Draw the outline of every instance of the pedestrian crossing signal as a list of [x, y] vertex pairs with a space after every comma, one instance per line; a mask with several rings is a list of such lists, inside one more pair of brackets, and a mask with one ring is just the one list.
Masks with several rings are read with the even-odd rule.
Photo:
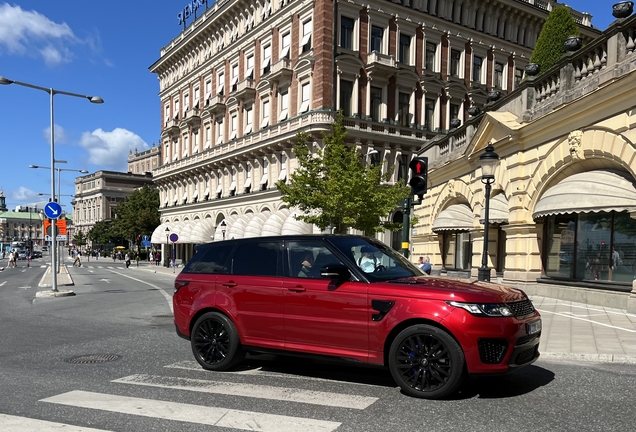
[[411, 178], [409, 182], [411, 189], [412, 195], [416, 195], [422, 200], [424, 195], [427, 191], [427, 181], [428, 161], [428, 157], [415, 157], [410, 161], [409, 167], [411, 170]]

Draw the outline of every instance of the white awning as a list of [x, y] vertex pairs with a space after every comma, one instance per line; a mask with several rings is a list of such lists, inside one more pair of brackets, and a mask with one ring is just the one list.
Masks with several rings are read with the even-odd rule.
[[193, 225], [192, 230], [190, 233], [190, 242], [194, 244], [198, 244], [207, 243], [211, 242], [213, 238], [215, 230], [215, 224], [211, 218], [207, 218], [202, 220], [199, 219], [192, 222]]
[[156, 227], [151, 236], [151, 243], [158, 244], [166, 244], [166, 233], [165, 229], [168, 227], [168, 223], [163, 223]]
[[244, 187], [246, 189], [251, 187], [251, 178], [248, 178], [245, 180]]
[[176, 204], [178, 200], [178, 196], [176, 192], [173, 197], [173, 202]]
[[261, 236], [275, 236], [280, 235], [285, 221], [290, 213], [289, 209], [281, 209], [269, 215], [263, 226], [261, 230]]
[[260, 185], [264, 185], [267, 184], [268, 180], [268, 174], [264, 174], [261, 178], [260, 183]]
[[193, 221], [185, 221], [181, 222], [178, 233], [179, 237], [179, 243], [191, 243], [191, 237], [190, 235], [192, 231], [193, 227]]
[[269, 125], [269, 117], [264, 117], [261, 123], [261, 130]]
[[253, 67], [250, 68], [249, 67], [245, 73], [245, 78], [253, 78]]
[[268, 211], [263, 213], [255, 214], [245, 227], [244, 232], [243, 238], [258, 237], [262, 235], [262, 229], [266, 221], [270, 217], [270, 212]]
[[218, 94], [222, 94], [224, 89], [224, 85], [223, 83], [221, 84], [217, 87], [217, 92]]
[[[189, 221], [182, 222], [176, 221], [178, 222], [165, 222], [159, 225], [153, 232], [151, 236], [151, 243], [160, 244], [172, 244], [166, 237], [171, 234], [176, 233], [179, 237], [177, 243], [187, 243], [190, 241], [188, 235], [189, 229], [187, 226], [189, 223]], [[165, 228], [169, 228], [168, 232]]]
[[251, 133], [252, 129], [252, 124], [247, 124], [244, 130], [244, 135], [246, 135], [250, 133]]
[[300, 108], [299, 112], [303, 113], [307, 111], [309, 108], [309, 101], [303, 101]]
[[234, 181], [232, 181], [230, 185], [229, 191], [231, 192], [236, 190], [236, 182]]
[[278, 180], [281, 181], [286, 181], [287, 175], [287, 174], [286, 170], [281, 170], [279, 174]]
[[270, 63], [271, 57], [265, 57], [262, 64], [262, 68], [265, 69]]
[[207, 198], [209, 196], [210, 192], [209, 186], [208, 188], [207, 186], [204, 192], [203, 196]]
[[194, 199], [198, 198], [198, 189], [196, 189], [195, 188], [194, 193], [192, 198]]
[[226, 239], [239, 239], [244, 237], [245, 229], [250, 220], [254, 217], [254, 213], [247, 213], [237, 218], [232, 225], [227, 235], [226, 234]]
[[233, 86], [237, 84], [238, 80], [238, 76], [234, 76], [231, 81], [231, 86]]
[[222, 193], [223, 189], [222, 183], [220, 183], [217, 187], [216, 192], [217, 194]]
[[[500, 193], [490, 199], [489, 204], [489, 224], [497, 224], [508, 223], [509, 215], [509, 211], [508, 202], [503, 193]], [[485, 222], [485, 208], [482, 208], [479, 223], [482, 224]]]
[[294, 217], [299, 213], [293, 212], [288, 215], [285, 221], [281, 230], [281, 235], [309, 234], [313, 234], [313, 226], [303, 221], [298, 220]]
[[547, 190], [538, 201], [532, 218], [537, 218], [550, 215], [577, 213], [621, 211], [636, 211], [636, 189], [633, 178], [627, 173], [623, 172], [604, 170], [593, 170], [572, 175], [562, 180]]
[[278, 121], [280, 122], [287, 119], [288, 111], [289, 110], [285, 109], [281, 111], [279, 117], [278, 116]]
[[187, 197], [188, 195], [187, 191], [185, 191], [182, 198], [182, 201], [185, 202], [187, 201]]
[[472, 229], [474, 225], [474, 219], [472, 210], [465, 204], [453, 204], [441, 212], [434, 222], [432, 229], [433, 232], [448, 231], [466, 231]]

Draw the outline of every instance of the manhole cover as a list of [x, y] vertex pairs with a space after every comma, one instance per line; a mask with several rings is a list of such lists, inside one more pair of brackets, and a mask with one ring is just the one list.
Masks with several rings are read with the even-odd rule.
[[65, 360], [66, 362], [74, 364], [90, 364], [107, 362], [116, 361], [122, 358], [122, 355], [106, 354], [93, 354], [89, 355], [85, 355], [75, 356]]
[[153, 318], [173, 318], [173, 315], [171, 314], [169, 315], [154, 315]]

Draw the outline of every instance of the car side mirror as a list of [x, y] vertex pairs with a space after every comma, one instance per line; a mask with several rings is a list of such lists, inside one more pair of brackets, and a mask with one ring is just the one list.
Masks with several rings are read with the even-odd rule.
[[321, 278], [342, 281], [346, 281], [350, 279], [351, 275], [349, 268], [347, 266], [340, 264], [327, 264], [321, 268], [320, 274]]

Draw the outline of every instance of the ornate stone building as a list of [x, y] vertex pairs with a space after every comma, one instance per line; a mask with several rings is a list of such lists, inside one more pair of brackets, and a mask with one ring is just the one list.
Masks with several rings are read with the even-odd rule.
[[[162, 165], [152, 172], [160, 192], [162, 225], [153, 232], [152, 243], [167, 243], [166, 232], [179, 233], [179, 244], [203, 243], [227, 235], [236, 237], [293, 232], [313, 232], [313, 228], [295, 221], [293, 211], [284, 207], [274, 183], [287, 180], [296, 166], [292, 150], [297, 132], [304, 131], [311, 135], [317, 148], [322, 146], [322, 137], [340, 109], [347, 116], [348, 140], [369, 155], [369, 162], [396, 166], [393, 182], [406, 177], [409, 160], [422, 144], [468, 120], [468, 107], [485, 105], [488, 92], [496, 90], [503, 94], [513, 92], [518, 86], [541, 27], [555, 1], [471, 0], [433, 0], [359, 1], [228, 0], [194, 11], [199, 16], [160, 52], [160, 58], [149, 68], [160, 80]], [[589, 25], [591, 16], [573, 11], [586, 42], [600, 33]], [[386, 233], [380, 237], [387, 243], [399, 243], [398, 234]], [[178, 255], [187, 259], [192, 247], [180, 247]], [[401, 220], [400, 210], [387, 217]]]
[[152, 185], [152, 173], [138, 174], [102, 170], [75, 179], [75, 194], [72, 202], [73, 208], [73, 236], [81, 231], [85, 236], [97, 221], [108, 221], [115, 217], [115, 210], [118, 204], [124, 201], [136, 189], [148, 185]]
[[161, 147], [152, 143], [152, 147], [150, 149], [140, 152], [131, 150], [128, 157], [128, 173], [140, 174], [151, 173], [161, 165]]
[[413, 239], [415, 255], [431, 255], [434, 271], [452, 275], [477, 276], [483, 249], [485, 188], [481, 181], [480, 157], [488, 144], [492, 144], [500, 159], [490, 197], [488, 263], [493, 278], [538, 294], [551, 291], [550, 295], [606, 304], [608, 297], [599, 297], [599, 292], [613, 292], [614, 304], [626, 309], [636, 272], [636, 118], [631, 90], [636, 84], [636, 16], [615, 21], [604, 33], [575, 52], [566, 54], [560, 62], [542, 75], [528, 78], [506, 97], [485, 107], [486, 111], [443, 138], [429, 142], [419, 153], [430, 158], [429, 190], [421, 206], [415, 208], [420, 221]]

